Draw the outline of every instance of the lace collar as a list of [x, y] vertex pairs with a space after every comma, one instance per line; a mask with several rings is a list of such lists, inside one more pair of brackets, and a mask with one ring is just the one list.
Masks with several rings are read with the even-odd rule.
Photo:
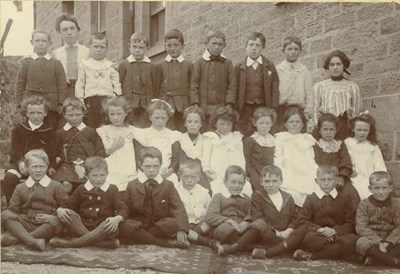
[[321, 139], [318, 140], [317, 143], [322, 150], [327, 153], [334, 153], [338, 152], [342, 143], [342, 141], [338, 140], [326, 141], [321, 138]]
[[251, 136], [260, 146], [265, 147], [271, 147], [275, 146], [275, 138], [270, 134], [269, 133], [265, 136], [262, 135], [257, 132], [256, 132]]

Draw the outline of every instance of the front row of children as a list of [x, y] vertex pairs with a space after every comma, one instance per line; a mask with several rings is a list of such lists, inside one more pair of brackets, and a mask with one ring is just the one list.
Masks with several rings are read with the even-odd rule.
[[[161, 177], [162, 154], [158, 149], [151, 147], [141, 150], [139, 163], [142, 170], [136, 179], [129, 182], [123, 201], [117, 188], [107, 180], [108, 168], [105, 160], [97, 156], [86, 159], [84, 166], [87, 182], [79, 186], [69, 198], [61, 184], [47, 177], [46, 172], [49, 166], [49, 158], [41, 148], [29, 151], [24, 158], [29, 177], [24, 183], [18, 185], [11, 199], [9, 208], [2, 213], [2, 225], [9, 231], [2, 235], [1, 244], [6, 247], [21, 242], [35, 250], [44, 251], [46, 240], [50, 240], [49, 245], [55, 247], [70, 247], [95, 246], [107, 248], [117, 248], [121, 241], [130, 244], [152, 244], [164, 247], [190, 248], [189, 242], [211, 246], [221, 256], [251, 249], [253, 258], [269, 258], [287, 251], [294, 251], [293, 257], [297, 260], [310, 260], [354, 257], [355, 250], [364, 257], [366, 265], [378, 262], [393, 266], [400, 266], [400, 201], [391, 198], [392, 182], [387, 172], [375, 172], [369, 177], [371, 195], [356, 207], [346, 188], [336, 190], [339, 173], [336, 166], [322, 165], [318, 168], [315, 181], [319, 188], [307, 197], [303, 207], [297, 212], [293, 197], [280, 189], [283, 179], [281, 169], [272, 165], [262, 168], [260, 181], [262, 188], [254, 192], [251, 198], [242, 192], [246, 179], [245, 171], [240, 166], [228, 166], [224, 179], [225, 189], [210, 199], [207, 192], [198, 191], [203, 187], [198, 185], [201, 175], [201, 166], [195, 161], [189, 161], [181, 165], [179, 173], [180, 183], [177, 190], [171, 182]], [[57, 238], [65, 228], [71, 233], [71, 238]]]

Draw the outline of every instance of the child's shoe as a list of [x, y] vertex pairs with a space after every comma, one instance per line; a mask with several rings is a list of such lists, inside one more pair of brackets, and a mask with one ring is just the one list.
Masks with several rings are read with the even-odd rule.
[[27, 244], [28, 247], [38, 251], [44, 251], [45, 249], [45, 239], [38, 239], [33, 242]]
[[217, 250], [217, 245], [218, 245], [222, 244], [217, 240], [210, 240], [209, 245], [210, 248], [214, 250]]
[[220, 245], [222, 244], [217, 244], [217, 252], [218, 256], [223, 256], [235, 253], [237, 251], [240, 249], [240, 245], [237, 243], [233, 243], [235, 244], [226, 244]]
[[1, 246], [3, 247], [12, 246], [18, 243], [18, 238], [17, 238], [9, 232], [7, 230], [1, 237]]
[[364, 265], [369, 266], [375, 265], [376, 264], [375, 260], [371, 257], [366, 257], [364, 261]]
[[55, 247], [66, 247], [68, 245], [69, 241], [61, 238], [56, 237], [51, 239], [50, 238], [49, 244], [50, 246]]
[[172, 248], [187, 249], [191, 248], [190, 247], [190, 243], [187, 241], [185, 241], [181, 243], [176, 240], [168, 240], [169, 243]]
[[311, 259], [311, 257], [312, 253], [299, 249], [294, 252], [293, 257], [296, 260], [303, 260], [307, 261]]
[[255, 259], [264, 259], [266, 254], [266, 250], [263, 248], [254, 248], [252, 252], [252, 258]]

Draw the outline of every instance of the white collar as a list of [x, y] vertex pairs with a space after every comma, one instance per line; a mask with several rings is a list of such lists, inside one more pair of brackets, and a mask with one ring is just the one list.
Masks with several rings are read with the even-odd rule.
[[[39, 184], [43, 186], [43, 187], [47, 187], [50, 184], [51, 180], [46, 174], [39, 182]], [[31, 188], [35, 183], [35, 182], [29, 175], [29, 177], [25, 182], [26, 186], [29, 188]]]
[[144, 60], [137, 60], [132, 56], [134, 55], [129, 55], [131, 56], [128, 56], [127, 60], [129, 63], [136, 62], [142, 62], [151, 63], [151, 60], [145, 55], [143, 59]]
[[[207, 50], [206, 49], [202, 56], [202, 58], [206, 61], [210, 61], [210, 57], [211, 55], [209, 51]], [[221, 53], [220, 56], [221, 57], [225, 59], [227, 59], [225, 55]]]
[[301, 70], [302, 68], [302, 64], [300, 62], [296, 61], [292, 63], [287, 61], [285, 58], [282, 63], [282, 65], [288, 69], [290, 69], [290, 68], [292, 65], [295, 70]]
[[[87, 181], [84, 185], [84, 187], [87, 191], [91, 191], [94, 187], [90, 182], [91, 181]], [[107, 181], [99, 188], [103, 191], [106, 192], [110, 186], [110, 185]]]
[[[224, 184], [224, 188], [223, 186], [222, 189], [220, 193], [225, 197], [228, 198], [230, 198], [232, 195], [228, 190]], [[242, 191], [239, 195], [240, 196], [243, 198], [244, 198], [244, 195]]]
[[[73, 127], [68, 123], [66, 123], [63, 128], [66, 132], [67, 131]], [[82, 131], [86, 126], [82, 121], [81, 124], [76, 128], [80, 131]]]
[[169, 62], [175, 59], [180, 63], [181, 63], [185, 60], [183, 56], [181, 54], [179, 57], [175, 58], [172, 58], [170, 55], [166, 55], [168, 56], [164, 59], [168, 62]]
[[341, 140], [337, 140], [333, 139], [332, 141], [326, 141], [321, 138], [321, 139], [318, 140], [317, 143], [322, 150], [327, 153], [335, 153], [339, 151], [342, 142]]
[[264, 63], [262, 61], [262, 57], [261, 55], [255, 60], [249, 57], [246, 58], [246, 66], [252, 66], [254, 62], [258, 62], [256, 63], [260, 64]]
[[68, 48], [69, 47], [75, 47], [79, 45], [77, 41], [75, 42], [74, 43], [70, 45], [66, 43], [65, 42], [64, 47]]
[[39, 128], [43, 125], [43, 123], [42, 121], [39, 125], [35, 125], [29, 120], [28, 119], [28, 123], [31, 128], [33, 131]]
[[328, 194], [324, 192], [318, 187], [319, 188], [315, 190], [315, 193], [319, 199], [321, 199], [325, 196], [331, 195], [330, 196], [335, 199], [337, 197], [338, 193], [336, 189], [334, 187], [333, 190], [329, 193]]
[[271, 147], [275, 146], [275, 138], [269, 133], [268, 132], [266, 136], [264, 136], [260, 134], [256, 131], [251, 137], [261, 146], [266, 147]]
[[[45, 53], [47, 54], [42, 57], [46, 59], [46, 60], [50, 60], [52, 58], [50, 54], [49, 53]], [[41, 57], [39, 56], [34, 52], [31, 57], [32, 57], [33, 60], [35, 60]]]
[[[137, 177], [138, 181], [143, 184], [144, 183], [148, 180], [150, 179], [142, 172], [139, 172], [138, 176]], [[163, 181], [163, 179], [161, 175], [159, 174], [153, 179], [159, 184], [161, 184]]]

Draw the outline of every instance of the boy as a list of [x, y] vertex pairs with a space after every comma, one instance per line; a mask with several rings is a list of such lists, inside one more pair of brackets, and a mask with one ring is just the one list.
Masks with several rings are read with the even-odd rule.
[[64, 46], [60, 47], [52, 52], [53, 56], [62, 63], [65, 73], [67, 81], [67, 92], [66, 97], [75, 96], [75, 85], [78, 78], [78, 65], [80, 60], [84, 60], [89, 59], [90, 51], [86, 46], [80, 45], [77, 41], [79, 37], [80, 28], [76, 17], [68, 13], [64, 13], [59, 16], [56, 19], [55, 29], [61, 36]]
[[182, 163], [179, 168], [179, 177], [180, 181], [177, 187], [177, 190], [185, 208], [188, 217], [190, 229], [187, 238], [188, 240], [194, 243], [212, 247], [215, 248], [216, 241], [210, 239], [201, 235], [208, 233], [210, 228], [204, 221], [205, 215], [211, 200], [208, 190], [198, 184], [202, 175], [202, 171], [200, 163], [198, 161], [190, 159]]
[[76, 238], [69, 240], [58, 238], [54, 238], [50, 240], [49, 245], [55, 247], [82, 247], [92, 245], [108, 248], [117, 248], [119, 245], [119, 241], [116, 237], [119, 224], [124, 221], [129, 214], [128, 209], [120, 197], [118, 188], [107, 181], [108, 169], [106, 161], [102, 157], [94, 156], [86, 159], [84, 166], [86, 176], [88, 180], [84, 185], [80, 185], [76, 190], [69, 198], [66, 208], [57, 208], [57, 215], [63, 226], [67, 228]]
[[302, 242], [306, 230], [296, 230], [294, 225], [297, 215], [296, 207], [293, 199], [291, 195], [281, 190], [280, 188], [283, 182], [282, 172], [280, 168], [274, 165], [270, 165], [264, 167], [261, 171], [261, 182], [262, 188], [252, 194], [252, 216], [254, 219], [254, 227], [258, 229], [261, 233], [262, 243], [268, 245], [270, 249], [258, 248], [253, 249], [252, 257], [257, 259], [273, 257], [288, 250], [294, 249]]
[[2, 246], [8, 246], [13, 245], [20, 241], [34, 250], [45, 251], [45, 239], [49, 239], [62, 231], [62, 226], [56, 217], [53, 215], [57, 208], [66, 204], [67, 200], [67, 195], [64, 189], [60, 183], [52, 180], [45, 174], [49, 165], [49, 160], [47, 154], [41, 149], [34, 149], [25, 154], [24, 161], [30, 177], [23, 183], [17, 186], [11, 199], [9, 208], [1, 213], [1, 219], [2, 223], [9, 233], [2, 234], [1, 243]]
[[68, 97], [63, 104], [63, 109], [64, 117], [67, 122], [64, 127], [56, 131], [56, 148], [59, 150], [57, 155], [61, 158], [59, 166], [54, 176], [54, 179], [62, 183], [68, 193], [72, 193], [80, 183], [86, 182], [82, 165], [85, 159], [91, 156], [99, 156], [106, 157], [103, 144], [95, 129], [86, 126], [82, 121], [83, 120], [84, 108], [83, 103], [77, 97]]
[[211, 234], [212, 238], [224, 244], [217, 243], [218, 255], [225, 255], [237, 251], [247, 242], [246, 235], [252, 235], [250, 236], [257, 238], [258, 234], [253, 236], [253, 233], [242, 235], [244, 233], [249, 229], [251, 222], [250, 210], [251, 206], [250, 197], [242, 193], [246, 177], [245, 171], [241, 167], [234, 165], [227, 167], [225, 174], [224, 181], [225, 188], [221, 192], [214, 195], [208, 209], [206, 216], [206, 223], [212, 227]]
[[211, 128], [208, 121], [212, 113], [214, 113], [218, 105], [229, 105], [231, 108], [236, 102], [236, 86], [234, 69], [232, 62], [223, 55], [222, 52], [226, 45], [226, 38], [224, 33], [218, 30], [210, 30], [206, 36], [207, 41], [206, 50], [200, 58], [195, 61], [191, 80], [190, 84], [189, 99], [191, 105], [195, 104], [201, 107], [206, 116], [205, 123], [208, 126], [202, 127], [205, 131], [209, 128]]
[[397, 199], [392, 199], [390, 193], [393, 188], [392, 181], [388, 173], [383, 171], [378, 171], [371, 174], [369, 178], [369, 189], [372, 195], [362, 201], [359, 205], [356, 216], [356, 232], [360, 237], [356, 243], [356, 248], [358, 253], [366, 257], [365, 264], [370, 266], [375, 261], [392, 266], [400, 266], [400, 201]]
[[150, 38], [145, 34], [140, 32], [132, 34], [130, 41], [130, 49], [131, 55], [119, 65], [119, 70], [120, 82], [122, 86], [122, 94], [127, 100], [132, 107], [132, 112], [129, 113], [127, 119], [128, 123], [141, 128], [147, 127], [149, 124], [148, 117], [146, 109], [151, 100], [152, 99], [157, 97], [154, 81], [156, 81], [156, 71], [155, 66], [146, 55], [145, 55], [150, 45]]
[[296, 250], [293, 256], [295, 260], [316, 260], [320, 259], [345, 258], [347, 259], [355, 253], [354, 247], [357, 237], [354, 233], [354, 227], [356, 207], [352, 200], [356, 198], [345, 193], [346, 189], [339, 192], [335, 189], [338, 179], [338, 170], [336, 166], [322, 165], [317, 168], [317, 177], [315, 181], [318, 185], [319, 189], [308, 195], [296, 221], [296, 226], [302, 229], [307, 229], [302, 245], [311, 252], [308, 252], [300, 249]]
[[277, 109], [279, 102], [279, 78], [274, 64], [261, 54], [262, 50], [265, 49], [266, 39], [262, 33], [256, 32], [252, 32], [249, 36], [246, 45], [246, 59], [235, 66], [236, 79], [238, 88], [237, 101], [237, 108], [240, 114], [239, 125], [241, 133], [246, 137], [251, 135], [254, 131], [251, 120], [252, 115], [255, 109], [264, 106]]
[[[159, 172], [162, 164], [162, 158], [161, 153], [156, 147], [147, 147], [140, 150], [139, 164], [143, 172], [138, 174], [138, 178], [128, 183], [125, 195], [125, 202], [130, 210], [130, 217], [120, 227], [120, 234], [123, 239], [129, 243], [142, 244], [151, 244], [163, 247], [172, 247], [185, 249], [190, 247], [190, 243], [186, 239], [186, 233], [189, 227], [188, 218], [183, 204], [172, 182], [162, 178]], [[176, 235], [175, 241], [171, 238]]]
[[48, 103], [42, 96], [26, 96], [22, 102], [21, 107], [28, 121], [20, 122], [13, 130], [11, 134], [10, 167], [7, 171], [4, 178], [2, 188], [8, 204], [16, 186], [21, 178], [27, 178], [27, 168], [24, 161], [24, 155], [29, 151], [33, 149], [44, 149], [50, 160], [50, 166], [47, 173], [51, 176], [55, 174], [55, 156], [56, 150], [54, 142], [54, 132], [52, 128], [43, 121], [47, 114], [48, 107]]
[[113, 67], [113, 63], [105, 58], [108, 47], [108, 40], [104, 32], [100, 33], [95, 33], [91, 35], [90, 44], [90, 58], [87, 60], [82, 60], [79, 67], [78, 78], [75, 90], [75, 96], [81, 100], [87, 110], [87, 115], [85, 122], [89, 127], [96, 128], [105, 123], [105, 116], [102, 110], [103, 101], [111, 97], [121, 95], [121, 90], [118, 72]]
[[165, 46], [168, 56], [157, 65], [157, 77], [160, 82], [160, 93], [159, 97], [169, 103], [174, 110], [174, 117], [172, 121], [174, 129], [184, 131], [183, 111], [189, 106], [189, 87], [193, 68], [193, 64], [185, 59], [182, 55], [182, 51], [185, 45], [184, 42], [184, 38], [182, 32], [176, 29], [173, 29], [166, 33], [165, 38]]
[[32, 33], [32, 40], [30, 41], [34, 49], [34, 53], [32, 56], [24, 58], [19, 69], [16, 82], [17, 104], [20, 105], [23, 97], [31, 95], [41, 95], [50, 103], [50, 107], [44, 122], [54, 129], [56, 129], [58, 125], [60, 116], [60, 106], [66, 97], [66, 85], [65, 74], [61, 62], [51, 57], [47, 52], [51, 44], [51, 39], [49, 34], [41, 30], [34, 30]]

